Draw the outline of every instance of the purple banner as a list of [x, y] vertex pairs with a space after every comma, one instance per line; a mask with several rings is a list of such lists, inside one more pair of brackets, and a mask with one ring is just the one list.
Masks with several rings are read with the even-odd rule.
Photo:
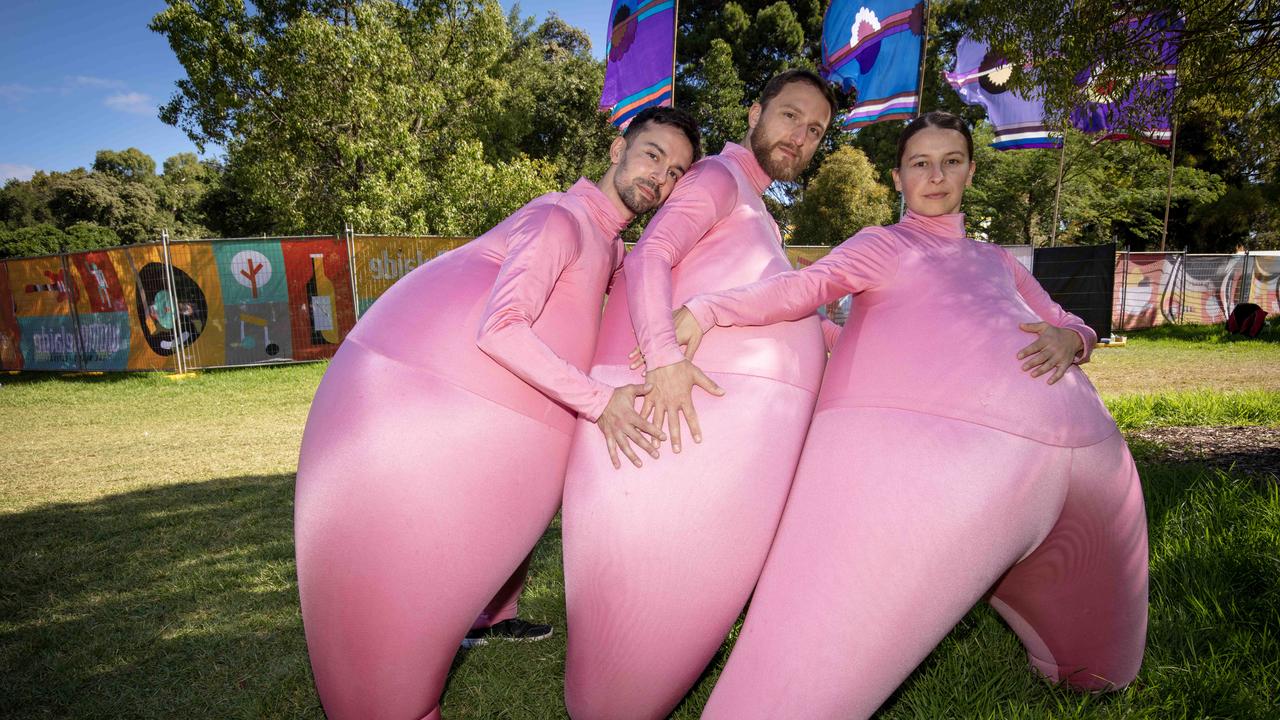
[[1176, 41], [1182, 27], [1180, 21], [1169, 21], [1167, 14], [1129, 18], [1124, 24], [1129, 34], [1131, 45], [1144, 45], [1157, 61], [1155, 69], [1130, 81], [1109, 77], [1104, 64], [1099, 63], [1079, 74], [1075, 82], [1085, 88], [1089, 100], [1071, 113], [1071, 125], [1085, 132], [1099, 134], [1106, 140], [1139, 139], [1167, 147], [1171, 142], [1170, 123], [1174, 90], [1176, 83], [1177, 49]]
[[995, 128], [995, 140], [991, 145], [998, 150], [1061, 147], [1061, 132], [1052, 132], [1044, 125], [1044, 105], [1038, 96], [1031, 99], [1007, 87], [1012, 75], [1012, 66], [1003, 58], [989, 51], [985, 45], [965, 35], [958, 44], [956, 64], [953, 71], [945, 73], [947, 80], [966, 104], [982, 106], [986, 111], [988, 119]]
[[673, 67], [675, 43], [675, 9], [673, 0], [614, 0], [610, 14], [610, 29], [606, 51], [606, 72], [599, 109], [609, 113], [609, 122], [620, 128], [625, 128], [636, 114], [650, 106], [671, 106], [673, 102]]

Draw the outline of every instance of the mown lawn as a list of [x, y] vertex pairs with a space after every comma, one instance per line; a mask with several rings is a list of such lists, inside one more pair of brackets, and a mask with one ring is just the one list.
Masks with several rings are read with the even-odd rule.
[[[293, 472], [302, 424], [323, 364], [211, 372], [178, 382], [159, 375], [60, 378], [40, 375], [0, 376], [0, 415], [5, 460], [0, 482], [0, 718], [120, 717], [321, 718], [311, 681], [297, 606], [291, 536]], [[1138, 682], [1121, 693], [1094, 697], [1054, 689], [1029, 674], [1016, 639], [984, 605], [976, 608], [884, 707], [882, 718], [1280, 718], [1280, 497], [1275, 480], [1191, 464], [1172, 464], [1150, 443], [1135, 443], [1151, 527], [1151, 624], [1148, 654]], [[1280, 425], [1280, 343], [1225, 341], [1217, 330], [1177, 328], [1130, 335], [1128, 347], [1099, 350], [1090, 372], [1125, 430], [1164, 425]], [[546, 643], [482, 648], [459, 655], [445, 699], [446, 718], [561, 718], [564, 612], [558, 524], [551, 526], [539, 546], [521, 613], [555, 623], [558, 634]], [[729, 645], [673, 717], [696, 719]], [[1144, 382], [1134, 368], [1154, 368], [1155, 378]], [[1222, 386], [1222, 374], [1244, 378]]]

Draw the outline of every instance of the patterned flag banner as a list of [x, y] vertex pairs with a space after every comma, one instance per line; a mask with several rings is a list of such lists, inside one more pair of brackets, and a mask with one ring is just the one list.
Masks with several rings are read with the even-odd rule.
[[956, 64], [953, 71], [945, 73], [947, 80], [966, 104], [981, 106], [986, 110], [988, 119], [995, 128], [995, 140], [991, 146], [998, 150], [1061, 147], [1061, 132], [1052, 132], [1045, 127], [1043, 103], [1038, 97], [1029, 98], [1010, 89], [1007, 85], [1012, 75], [1012, 66], [1001, 57], [989, 51], [985, 45], [966, 35], [958, 42]]
[[877, 122], [910, 119], [916, 114], [919, 103], [918, 93], [925, 3], [906, 0], [832, 0], [824, 17], [822, 43], [822, 74], [828, 79], [841, 85], [845, 91], [856, 89], [856, 104], [840, 120], [843, 129], [853, 131]]
[[609, 112], [609, 122], [624, 130], [633, 116], [650, 106], [671, 106], [673, 102], [673, 65], [675, 45], [675, 5], [673, 0], [614, 0], [610, 14], [610, 32], [606, 45], [606, 72], [599, 109]]
[[[1088, 101], [1072, 112], [1070, 118], [1073, 126], [1085, 132], [1099, 134], [1105, 140], [1141, 139], [1160, 146], [1168, 146], [1171, 140], [1170, 119], [1176, 78], [1177, 52], [1176, 39], [1182, 28], [1181, 21], [1170, 20], [1167, 14], [1130, 18], [1124, 22], [1134, 43], [1145, 43], [1159, 59], [1159, 65], [1155, 71], [1141, 76], [1130, 82], [1107, 80], [1104, 63], [1100, 63], [1081, 72], [1076, 79], [1077, 84], [1085, 87]], [[1137, 138], [1129, 132], [1137, 129]]]

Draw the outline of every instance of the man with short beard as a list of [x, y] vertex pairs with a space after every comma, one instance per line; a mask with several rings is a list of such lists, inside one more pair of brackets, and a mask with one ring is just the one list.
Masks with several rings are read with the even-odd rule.
[[[641, 382], [628, 357], [638, 342], [649, 370], [642, 380], [653, 387], [640, 413], [667, 427], [673, 452], [640, 468], [621, 467], [599, 448], [585, 419], [578, 420], [565, 485], [563, 532], [569, 634], [565, 700], [573, 720], [665, 718], [699, 677], [741, 611], [759, 575], [789, 491], [825, 365], [824, 329], [817, 316], [763, 327], [717, 329], [697, 348], [679, 349], [671, 313], [693, 295], [731, 288], [791, 269], [777, 227], [761, 199], [772, 180], [793, 180], [808, 165], [837, 108], [829, 86], [812, 72], [792, 70], [771, 79], [749, 112], [747, 138], [696, 164], [646, 228], [607, 304], [591, 375], [610, 385]], [[707, 391], [699, 418], [690, 399], [693, 384]], [[681, 447], [681, 414], [697, 446]], [[697, 368], [688, 360], [697, 349]]]
[[624, 255], [619, 232], [635, 215], [658, 207], [701, 151], [697, 127], [687, 114], [669, 107], [642, 111], [610, 148], [611, 165], [598, 185], [582, 178], [566, 192], [539, 196], [484, 235], [415, 269], [379, 298], [340, 346], [315, 396], [302, 442], [294, 510], [297, 569], [304, 627], [318, 693], [330, 720], [376, 718], [439, 719], [439, 701], [452, 660], [472, 625], [485, 626], [475, 639], [527, 639], [548, 634], [514, 618], [528, 555], [558, 509], [575, 414], [604, 434], [603, 453], [641, 464], [632, 446], [657, 455], [646, 434], [661, 440], [661, 431], [635, 412], [635, 398], [647, 390], [642, 384], [608, 385], [584, 373], [594, 348], [603, 296]]

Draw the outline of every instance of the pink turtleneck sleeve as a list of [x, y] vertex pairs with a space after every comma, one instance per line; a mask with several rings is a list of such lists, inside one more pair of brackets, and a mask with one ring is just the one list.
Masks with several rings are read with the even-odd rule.
[[507, 255], [499, 270], [483, 314], [483, 320], [476, 338], [477, 346], [502, 366], [552, 399], [572, 409], [594, 422], [610, 400], [613, 388], [592, 378], [557, 354], [532, 330], [563, 270], [577, 259], [580, 243], [578, 222], [569, 211], [558, 205], [545, 204], [522, 214], [506, 239]]
[[827, 366], [817, 407], [893, 407], [976, 422], [1054, 445], [1083, 446], [1114, 431], [1115, 426], [1085, 375], [1074, 367], [1054, 386], [1023, 372], [1016, 353], [1036, 339], [1018, 325], [1040, 321], [1079, 333], [1085, 346], [1075, 362], [1086, 362], [1097, 335], [1078, 317], [1062, 309], [1005, 249], [965, 238], [962, 214], [926, 218], [910, 212], [896, 225], [864, 229], [814, 264], [729, 290], [692, 297], [685, 304], [704, 331], [713, 326], [759, 326], [804, 317], [815, 308], [849, 292], [857, 296]]
[[[756, 326], [805, 317], [818, 307], [849, 293], [858, 293], [880, 286], [897, 272], [897, 246], [893, 235], [882, 228], [874, 227], [865, 229], [816, 262], [802, 269], [778, 274], [748, 285], [711, 295], [700, 295], [689, 300], [686, 305], [704, 332], [715, 325], [732, 326]], [[828, 347], [832, 348], [839, 336], [839, 328], [828, 321], [823, 328]]]
[[652, 369], [681, 362], [685, 358], [677, 343], [672, 317], [672, 271], [715, 224], [728, 216], [738, 202], [738, 183], [726, 166], [712, 162], [702, 162], [693, 167], [676, 186], [666, 203], [649, 224], [644, 235], [623, 263], [629, 282], [627, 289], [631, 320], [648, 367]]
[[613, 389], [587, 375], [598, 338], [602, 297], [621, 264], [623, 245], [617, 234], [627, 222], [595, 184], [583, 179], [564, 193], [550, 193], [536, 199], [480, 237], [417, 268], [392, 286], [368, 311], [346, 340], [448, 381], [503, 406], [569, 433], [578, 414], [595, 421], [609, 400]]

